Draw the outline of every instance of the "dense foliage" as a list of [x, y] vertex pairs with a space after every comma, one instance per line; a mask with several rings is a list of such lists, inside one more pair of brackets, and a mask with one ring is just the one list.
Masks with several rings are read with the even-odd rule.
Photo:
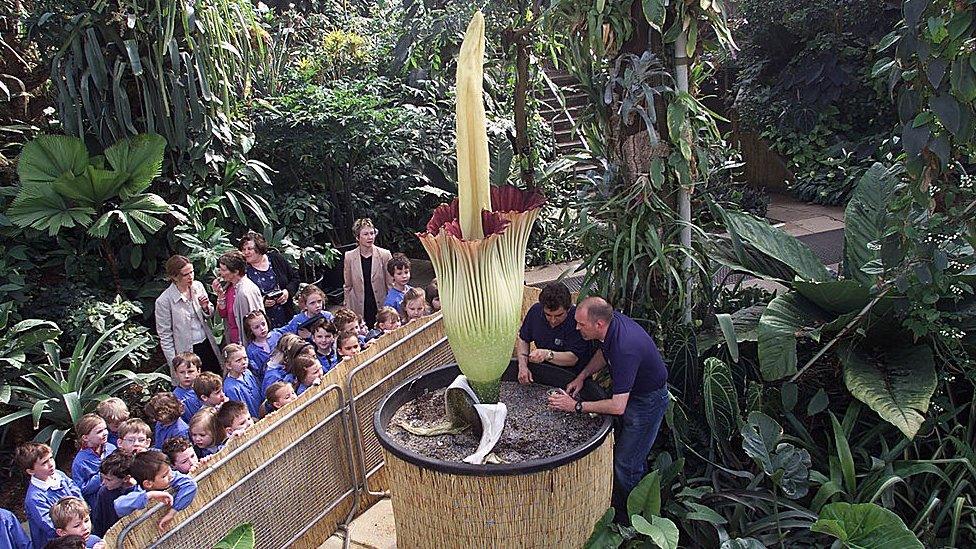
[[799, 199], [826, 204], [844, 204], [857, 181], [873, 162], [891, 160], [893, 145], [889, 140], [894, 114], [892, 103], [886, 100], [885, 85], [874, 81], [871, 70], [878, 56], [875, 47], [897, 20], [898, 12], [891, 3], [880, 0], [830, 0], [777, 2], [765, 0], [749, 0], [736, 3], [735, 37], [741, 48], [732, 63], [735, 73], [733, 110], [739, 130], [758, 133], [783, 157], [794, 177], [791, 189]]

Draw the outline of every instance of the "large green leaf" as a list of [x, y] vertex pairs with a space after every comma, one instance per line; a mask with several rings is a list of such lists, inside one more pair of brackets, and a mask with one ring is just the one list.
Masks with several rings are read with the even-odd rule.
[[750, 244], [759, 251], [785, 264], [801, 279], [813, 281], [827, 281], [830, 277], [829, 272], [814, 252], [798, 239], [760, 219], [746, 213], [722, 211], [727, 230], [735, 243], [736, 238], [741, 242]]
[[678, 549], [679, 533], [677, 526], [671, 520], [657, 516], [652, 517], [650, 521], [639, 515], [634, 515], [632, 525], [636, 531], [649, 537], [654, 545], [662, 549]]
[[8, 209], [6, 213], [12, 223], [23, 228], [29, 227], [43, 231], [47, 230], [50, 236], [56, 235], [64, 228], [72, 228], [76, 226], [86, 226], [91, 223], [95, 212], [91, 207], [83, 206], [73, 207], [68, 205], [61, 196], [56, 193], [51, 185], [45, 184], [32, 183], [21, 186], [17, 196]]
[[716, 439], [722, 442], [727, 442], [731, 437], [739, 423], [739, 417], [738, 396], [729, 366], [724, 362], [711, 356], [704, 361], [703, 381], [702, 381], [705, 404], [706, 419]]
[[838, 347], [837, 353], [844, 367], [844, 382], [854, 397], [866, 404], [884, 419], [897, 427], [910, 439], [915, 436], [924, 419], [923, 415], [928, 409], [931, 397], [937, 385], [937, 377], [932, 350], [926, 345], [889, 345], [871, 353], [850, 344], [844, 344]]
[[736, 272], [746, 273], [757, 277], [786, 282], [792, 281], [795, 277], [795, 271], [782, 262], [758, 250], [749, 244], [741, 242], [739, 239], [721, 235], [717, 235], [709, 239], [709, 258], [727, 267]]
[[661, 482], [661, 476], [658, 470], [654, 470], [647, 474], [629, 494], [627, 500], [627, 510], [629, 515], [633, 515], [637, 514], [649, 519], [651, 517], [660, 514], [661, 506], [661, 496], [660, 492]]
[[868, 287], [855, 280], [834, 280], [823, 282], [815, 282], [796, 280], [793, 288], [801, 295], [821, 308], [835, 314], [843, 314], [858, 311], [868, 303], [870, 296]]
[[253, 549], [255, 546], [255, 531], [252, 523], [245, 523], [237, 526], [233, 529], [222, 539], [214, 546], [214, 549]]
[[105, 157], [115, 170], [124, 177], [125, 181], [121, 194], [123, 199], [146, 190], [150, 185], [153, 179], [159, 176], [162, 168], [163, 156], [166, 146], [166, 139], [156, 134], [141, 134], [118, 142], [105, 150]]
[[75, 137], [60, 135], [41, 135], [32, 140], [23, 147], [18, 163], [18, 175], [20, 179], [21, 185], [36, 184], [51, 184], [58, 178], [66, 174], [75, 177], [83, 175], [85, 170], [89, 164], [89, 156], [83, 141]]
[[866, 286], [873, 286], [876, 282], [876, 275], [868, 275], [860, 270], [863, 266], [879, 257], [880, 245], [887, 223], [887, 211], [898, 185], [896, 177], [880, 163], [875, 163], [865, 173], [859, 181], [845, 210], [845, 233], [843, 271], [845, 277], [855, 280]]
[[790, 292], [775, 298], [768, 304], [760, 319], [758, 329], [758, 353], [762, 377], [768, 381], [773, 381], [796, 373], [797, 358], [796, 349], [798, 336], [811, 337], [818, 337], [818, 329], [827, 319], [824, 311], [800, 295]]
[[840, 502], [824, 506], [817, 521], [811, 527], [812, 531], [826, 534], [838, 538], [845, 547], [856, 549], [922, 549], [923, 545], [909, 529], [898, 515], [873, 503], [852, 504]]
[[804, 497], [809, 491], [811, 459], [809, 452], [804, 449], [798, 449], [790, 443], [779, 442], [783, 432], [782, 428], [775, 420], [760, 412], [751, 412], [740, 430], [743, 439], [742, 448], [748, 455], [761, 465], [765, 474], [774, 480], [786, 496], [793, 499]]

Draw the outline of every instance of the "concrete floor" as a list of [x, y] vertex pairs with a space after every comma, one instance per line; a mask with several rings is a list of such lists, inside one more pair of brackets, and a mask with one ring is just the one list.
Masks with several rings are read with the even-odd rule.
[[[396, 549], [396, 533], [391, 503], [390, 499], [383, 499], [375, 504], [354, 520], [350, 526], [350, 542], [349, 547], [356, 549]], [[320, 549], [343, 549], [344, 539], [342, 533], [336, 533], [320, 546]]]

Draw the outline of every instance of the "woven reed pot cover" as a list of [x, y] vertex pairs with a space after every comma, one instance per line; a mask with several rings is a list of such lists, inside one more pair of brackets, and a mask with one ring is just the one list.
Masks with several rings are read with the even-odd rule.
[[384, 449], [392, 496], [398, 549], [440, 548], [575, 548], [583, 546], [595, 525], [609, 506], [612, 484], [612, 458], [613, 436], [609, 434], [600, 446], [581, 458], [549, 470], [520, 475], [477, 476], [443, 473], [409, 463]]

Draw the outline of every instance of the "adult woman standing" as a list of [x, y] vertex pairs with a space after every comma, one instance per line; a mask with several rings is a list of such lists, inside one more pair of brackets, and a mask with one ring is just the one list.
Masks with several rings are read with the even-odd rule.
[[[269, 251], [267, 241], [262, 234], [249, 230], [239, 241], [239, 248], [247, 262], [246, 275], [259, 289], [264, 297], [264, 306], [272, 328], [284, 326], [295, 314], [292, 299], [298, 293], [299, 278], [296, 271], [278, 251]], [[281, 292], [277, 297], [272, 297], [277, 290]]]
[[212, 286], [218, 297], [217, 304], [217, 312], [225, 320], [225, 330], [224, 343], [235, 343], [245, 345], [244, 337], [243, 322], [244, 317], [253, 310], [265, 309], [261, 292], [253, 282], [246, 277], [246, 262], [242, 253], [238, 249], [224, 253], [218, 260], [218, 270], [219, 278], [214, 280]]
[[369, 217], [355, 220], [353, 230], [358, 246], [344, 254], [344, 288], [345, 304], [364, 319], [367, 326], [373, 326], [377, 310], [377, 304], [382, 304], [392, 283], [392, 277], [387, 271], [387, 263], [392, 257], [390, 251], [373, 245], [377, 231]]
[[155, 314], [157, 334], [166, 360], [171, 369], [173, 358], [178, 354], [184, 352], [192, 352], [199, 356], [205, 370], [221, 373], [218, 345], [206, 319], [212, 316], [213, 309], [207, 293], [202, 283], [194, 279], [194, 266], [185, 256], [173, 255], [165, 262], [165, 272], [171, 284], [155, 301]]

